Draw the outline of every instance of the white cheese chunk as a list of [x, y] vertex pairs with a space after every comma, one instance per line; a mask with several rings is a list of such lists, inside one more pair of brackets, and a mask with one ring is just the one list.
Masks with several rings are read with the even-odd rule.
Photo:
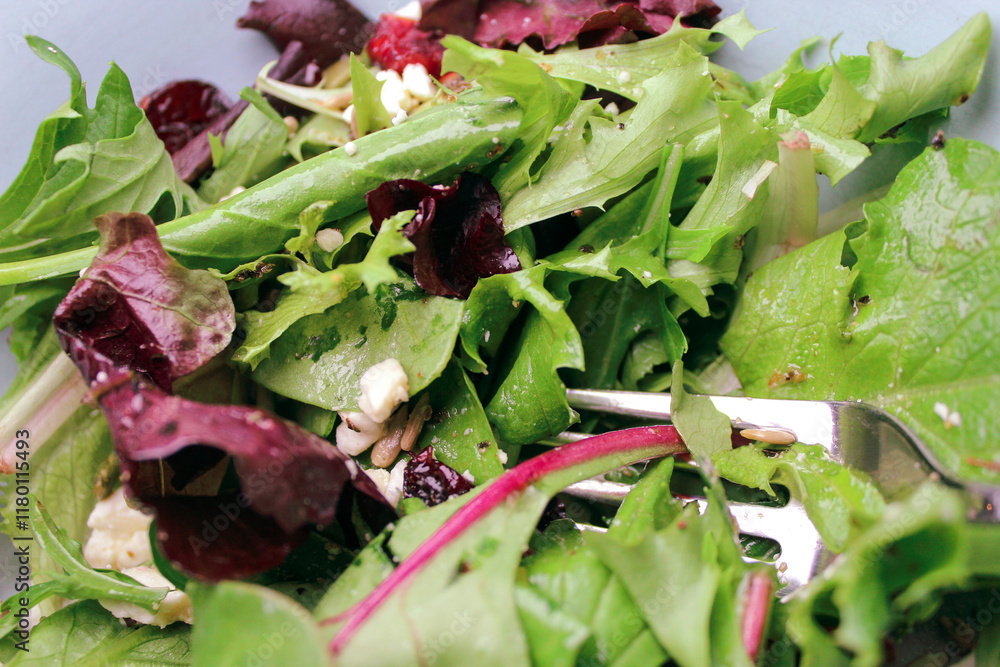
[[397, 506], [402, 496], [404, 479], [404, 473], [407, 461], [408, 460], [404, 459], [397, 462], [391, 470], [376, 468], [363, 471], [370, 477], [384, 497], [391, 503], [393, 507]]
[[385, 70], [376, 73], [376, 79], [384, 82], [382, 88], [380, 96], [383, 105], [390, 115], [394, 115], [403, 110], [410, 105], [409, 95], [399, 74], [393, 70]]
[[437, 89], [433, 79], [429, 74], [424, 65], [417, 63], [405, 65], [401, 78], [404, 88], [411, 97], [421, 101], [426, 101], [431, 99], [435, 96]]
[[370, 447], [387, 433], [384, 421], [374, 421], [364, 413], [358, 412], [340, 412], [341, 421], [336, 430], [336, 443], [339, 450], [343, 453], [350, 456], [356, 456], [362, 453]]
[[130, 507], [126, 503], [123, 488], [119, 488], [107, 498], [98, 502], [87, 521], [87, 526], [93, 531], [83, 548], [83, 555], [92, 567], [119, 570], [152, 562], [152, 553], [148, 535], [152, 517]]
[[153, 567], [144, 566], [123, 569], [122, 573], [131, 577], [145, 586], [157, 588], [167, 588], [171, 590], [158, 605], [155, 613], [132, 603], [104, 600], [98, 602], [117, 618], [129, 618], [141, 624], [154, 625], [163, 628], [175, 622], [180, 621], [188, 624], [192, 624], [192, 601], [188, 595], [178, 590]]
[[360, 378], [361, 394], [358, 404], [361, 410], [374, 422], [385, 422], [399, 404], [408, 400], [409, 396], [409, 388], [407, 375], [398, 360], [391, 358], [371, 366]]
[[318, 231], [316, 235], [316, 242], [320, 249], [326, 252], [332, 252], [342, 245], [344, 241], [343, 233], [336, 229], [326, 228]]

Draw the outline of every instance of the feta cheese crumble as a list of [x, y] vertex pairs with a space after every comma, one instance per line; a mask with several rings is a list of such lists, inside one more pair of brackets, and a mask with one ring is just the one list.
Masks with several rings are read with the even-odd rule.
[[344, 241], [343, 235], [338, 229], [327, 229], [319, 230], [316, 235], [316, 242], [320, 249], [326, 252], [332, 252], [342, 245]]
[[360, 378], [361, 394], [358, 404], [361, 410], [374, 422], [385, 422], [399, 404], [408, 400], [409, 396], [409, 388], [407, 375], [398, 360], [391, 358], [370, 367]]
[[339, 412], [341, 421], [336, 430], [336, 445], [341, 452], [350, 456], [357, 456], [365, 451], [386, 434], [386, 427], [384, 422], [376, 422], [361, 412]]
[[123, 488], [119, 488], [105, 499], [98, 502], [87, 520], [87, 525], [92, 531], [83, 548], [84, 559], [93, 567], [120, 571], [124, 569], [152, 562], [152, 553], [148, 535], [152, 517], [128, 506], [125, 499]]
[[137, 566], [122, 570], [122, 574], [129, 576], [145, 586], [156, 588], [169, 588], [170, 592], [159, 602], [155, 613], [133, 603], [107, 600], [99, 600], [100, 604], [117, 618], [124, 619], [128, 618], [145, 625], [154, 625], [163, 628], [177, 621], [191, 624], [193, 620], [193, 610], [191, 598], [185, 593], [176, 589], [159, 571], [149, 566]]

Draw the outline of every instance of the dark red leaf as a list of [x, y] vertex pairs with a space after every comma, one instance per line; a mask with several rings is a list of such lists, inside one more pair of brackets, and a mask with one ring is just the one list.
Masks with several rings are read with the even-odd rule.
[[424, 0], [420, 27], [424, 29], [441, 29], [458, 34], [484, 45], [500, 47], [518, 45], [526, 41], [535, 42], [548, 49], [579, 39], [584, 46], [634, 39], [636, 34], [647, 35], [659, 34], [669, 29], [678, 14], [684, 13], [685, 22], [699, 25], [710, 23], [721, 9], [709, 0], [643, 0], [627, 2], [610, 2], [606, 0], [481, 0], [477, 3], [454, 0]]
[[413, 497], [420, 498], [429, 506], [437, 505], [454, 496], [461, 495], [472, 489], [474, 485], [452, 468], [436, 459], [433, 453], [433, 447], [428, 447], [412, 457], [407, 463], [404, 469], [404, 478], [403, 497]]
[[478, 279], [497, 274], [514, 272], [521, 268], [518, 258], [505, 239], [499, 194], [488, 180], [474, 173], [462, 174], [452, 186], [429, 186], [420, 182], [403, 179], [385, 183], [365, 196], [376, 230], [388, 218], [401, 211], [416, 210], [416, 216], [403, 232], [417, 246], [412, 258], [414, 277], [420, 288], [434, 295], [467, 298]]
[[194, 80], [173, 81], [160, 88], [141, 100], [139, 106], [144, 110], [158, 137], [163, 141], [168, 152], [172, 155], [180, 149], [217, 119], [228, 111], [232, 104], [219, 89], [210, 84]]
[[144, 374], [168, 392], [174, 380], [191, 372], [225, 349], [235, 327], [235, 311], [225, 283], [206, 271], [186, 269], [165, 253], [160, 243], [152, 219], [141, 213], [113, 213], [98, 217], [94, 222], [101, 234], [100, 250], [92, 263], [56, 310], [54, 320], [62, 345], [81, 369], [88, 383], [94, 382], [102, 370], [108, 376], [117, 368], [129, 368]]
[[245, 15], [237, 21], [238, 27], [256, 29], [266, 34], [279, 49], [284, 49], [290, 41], [297, 40], [303, 43], [309, 55], [318, 61], [321, 67], [326, 67], [348, 53], [361, 51], [372, 32], [374, 27], [368, 19], [347, 0], [254, 0]]
[[281, 564], [296, 547], [301, 545], [308, 533], [304, 527], [290, 535], [281, 529], [274, 520], [239, 505], [239, 494], [231, 493], [210, 499], [177, 497], [147, 501], [157, 514], [157, 537], [163, 552], [176, 568], [191, 576], [210, 581], [246, 578], [274, 568]]
[[441, 65], [444, 48], [440, 43], [441, 31], [427, 31], [419, 29], [415, 20], [386, 13], [381, 16], [374, 34], [368, 42], [367, 51], [372, 60], [384, 69], [392, 69], [402, 74], [406, 64], [422, 64], [431, 76], [437, 77], [441, 76]]

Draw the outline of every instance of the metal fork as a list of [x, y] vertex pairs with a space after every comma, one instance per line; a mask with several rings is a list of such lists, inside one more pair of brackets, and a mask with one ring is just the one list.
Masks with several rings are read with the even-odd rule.
[[[867, 473], [887, 498], [892, 499], [916, 484], [933, 476], [951, 485], [963, 488], [977, 499], [968, 516], [969, 521], [1000, 523], [1000, 486], [961, 481], [945, 469], [923, 442], [908, 428], [888, 413], [867, 404], [853, 402], [781, 400], [738, 397], [709, 396], [717, 410], [729, 417], [734, 428], [764, 430], [804, 444], [823, 446], [833, 460]], [[729, 503], [729, 509], [741, 533], [775, 540], [782, 548], [777, 564], [781, 597], [791, 594], [828, 565], [834, 555], [826, 549], [800, 501], [792, 498], [785, 506], [773, 507], [744, 503]], [[566, 392], [570, 405], [577, 409], [649, 420], [668, 421], [671, 416], [671, 396], [666, 393], [571, 389]], [[620, 502], [631, 486], [597, 479], [577, 483], [566, 489], [570, 495], [607, 502]], [[703, 512], [705, 501], [697, 501]]]

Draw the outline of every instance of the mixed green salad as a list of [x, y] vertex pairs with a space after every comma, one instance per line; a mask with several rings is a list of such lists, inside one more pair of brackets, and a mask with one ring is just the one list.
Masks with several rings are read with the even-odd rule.
[[[372, 24], [346, 1], [254, 2], [240, 25], [264, 30], [283, 51], [233, 103], [208, 83], [174, 82], [137, 103], [125, 73], [112, 64], [91, 107], [71, 56], [39, 37], [27, 37], [35, 54], [68, 74], [71, 98], [42, 121], [24, 169], [0, 200], [0, 328], [8, 327], [21, 371], [0, 402], [4, 522], [25, 567], [0, 616], [0, 661], [7, 665], [812, 665], [945, 664], [972, 651], [983, 666], [1000, 661], [1000, 527], [965, 520], [976, 499], [937, 476], [893, 496], [814, 445], [748, 441], [700, 394], [863, 401], [895, 415], [924, 441], [951, 478], [1000, 484], [1000, 452], [991, 433], [999, 400], [1000, 154], [989, 146], [936, 131], [951, 108], [973, 96], [986, 64], [991, 24], [979, 14], [926, 54], [911, 59], [882, 41], [809, 70], [800, 47], [777, 70], [752, 83], [708, 58], [726, 39], [741, 47], [760, 33], [741, 13], [723, 17], [709, 0], [425, 2]], [[780, 544], [736, 531], [727, 502], [782, 503], [800, 501], [832, 557], [821, 575], [783, 598]], [[818, 177], [835, 185], [872, 155], [898, 144], [926, 146], [888, 188], [820, 219]], [[572, 410], [567, 387], [672, 392], [674, 423], [652, 425]], [[620, 507], [564, 495], [566, 486], [595, 476], [632, 485]], [[573, 444], [551, 444], [565, 430], [578, 435]]]

